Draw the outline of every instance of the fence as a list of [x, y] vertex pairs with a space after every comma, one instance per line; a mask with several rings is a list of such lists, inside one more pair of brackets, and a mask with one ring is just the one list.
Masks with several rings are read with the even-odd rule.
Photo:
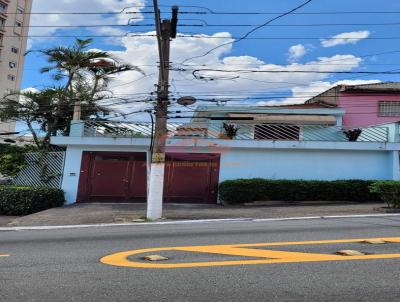
[[25, 155], [26, 165], [21, 171], [18, 176], [13, 179], [13, 184], [18, 185], [40, 187], [61, 188], [63, 171], [64, 167], [65, 152], [51, 152], [41, 153], [28, 153]]
[[[237, 132], [233, 139], [242, 140], [284, 140], [307, 141], [334, 141], [375, 142], [387, 142], [389, 139], [389, 129], [386, 127], [375, 127], [363, 128], [357, 136], [348, 134], [354, 130], [336, 126], [320, 125], [288, 124], [270, 124], [239, 122], [231, 122], [230, 124], [237, 128]], [[91, 137], [118, 137], [141, 138], [149, 138], [154, 130], [151, 123], [138, 122], [88, 121], [86, 121], [84, 129], [84, 136]], [[186, 124], [182, 123], [168, 123], [168, 137], [173, 138], [192, 138], [215, 139], [225, 139], [229, 138], [225, 132], [222, 123], [199, 123]]]

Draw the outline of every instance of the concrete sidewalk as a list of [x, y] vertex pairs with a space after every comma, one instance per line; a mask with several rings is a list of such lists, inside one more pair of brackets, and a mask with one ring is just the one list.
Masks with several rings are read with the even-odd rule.
[[19, 218], [18, 217], [10, 216], [1, 216], [0, 214], [0, 226], [5, 226], [7, 225], [15, 219]]
[[[295, 217], [345, 215], [370, 214], [379, 214], [374, 208], [380, 208], [386, 205], [382, 203], [347, 204], [291, 205], [257, 206], [230, 206], [208, 205], [176, 204], [165, 204], [164, 209], [164, 215], [166, 220], [185, 220], [208, 219], [245, 218], [286, 218]], [[69, 206], [47, 210], [39, 213], [17, 218], [9, 218], [0, 216], [0, 226], [47, 226], [91, 224], [106, 223], [126, 223], [143, 221], [146, 215], [146, 204], [77, 204]]]

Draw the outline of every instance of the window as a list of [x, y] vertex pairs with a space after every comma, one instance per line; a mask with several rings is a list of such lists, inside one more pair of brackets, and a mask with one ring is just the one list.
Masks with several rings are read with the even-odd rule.
[[14, 75], [10, 75], [9, 73], [8, 78], [8, 80], [13, 81], [15, 81], [16, 77]]
[[17, 9], [17, 13], [20, 14], [24, 14], [24, 9], [19, 7]]
[[12, 61], [10, 62], [9, 63], [9, 67], [12, 69], [17, 67], [17, 62], [13, 61]]
[[11, 48], [11, 52], [17, 54], [19, 53], [19, 48], [12, 46]]
[[15, 24], [17, 27], [23, 27], [23, 23], [20, 21], [16, 21]]
[[295, 125], [267, 124], [263, 124], [259, 125], [256, 125], [255, 128], [254, 138], [257, 140], [299, 140], [300, 134], [300, 127]]
[[378, 105], [379, 109], [378, 107], [379, 113], [378, 111], [378, 116], [384, 117], [395, 116], [400, 116], [400, 101], [379, 101]]

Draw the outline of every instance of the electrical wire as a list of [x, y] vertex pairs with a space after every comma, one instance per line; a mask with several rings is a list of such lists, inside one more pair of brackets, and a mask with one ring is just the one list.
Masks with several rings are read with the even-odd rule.
[[[8, 15], [110, 15], [133, 14], [153, 14], [155, 11], [142, 11], [138, 12], [134, 11], [129, 11], [129, 9], [136, 8], [142, 9], [153, 8], [153, 5], [131, 5], [133, 6], [126, 7], [122, 10], [113, 12], [109, 11], [101, 11], [103, 12], [95, 11], [89, 12], [75, 11], [64, 12], [56, 11], [43, 12], [38, 11], [28, 12], [7, 12]], [[246, 12], [240, 11], [215, 11], [209, 8], [200, 6], [193, 6], [179, 5], [179, 7], [188, 8], [195, 8], [204, 10], [202, 11], [180, 11], [179, 14], [183, 14], [188, 15], [192, 14], [197, 15], [234, 15], [232, 16], [241, 15], [280, 15], [285, 12], [266, 12], [252, 11]], [[389, 15], [394, 14], [400, 14], [400, 11], [394, 11], [330, 11], [308, 12], [293, 12], [292, 15], [333, 15], [356, 14], [385, 14]], [[161, 7], [171, 7], [168, 5], [158, 5]], [[166, 11], [161, 13], [170, 13]]]
[[307, 0], [289, 11], [279, 15], [269, 20], [263, 24], [256, 27], [247, 32], [245, 35], [238, 39], [225, 43], [219, 45], [211, 49], [202, 55], [189, 58], [181, 62], [181, 64], [183, 64], [194, 59], [198, 59], [199, 58], [204, 57], [216, 50], [222, 47], [236, 43], [238, 43], [243, 40], [245, 39], [258, 30], [269, 25], [270, 24], [275, 21], [289, 15], [311, 3], [314, 0]]
[[[19, 27], [26, 28], [86, 28], [109, 27], [154, 27], [156, 24], [90, 24], [70, 25], [64, 24], [66, 25], [22, 25]], [[270, 24], [269, 27], [314, 27], [337, 26], [399, 26], [400, 22], [391, 22], [389, 23], [326, 23], [304, 24]], [[178, 27], [253, 27], [262, 26], [255, 24], [209, 24], [204, 20], [200, 20], [204, 24], [178, 24]], [[8, 28], [14, 28], [16, 25], [5, 25], [1, 27]], [[130, 19], [142, 21], [142, 19], [138, 18], [136, 19], [132, 18]], [[239, 36], [237, 39], [241, 39]]]

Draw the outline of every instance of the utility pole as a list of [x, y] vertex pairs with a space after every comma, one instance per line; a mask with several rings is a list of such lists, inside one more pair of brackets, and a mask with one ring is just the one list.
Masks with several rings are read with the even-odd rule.
[[160, 63], [159, 74], [159, 80], [157, 92], [157, 103], [155, 109], [155, 123], [154, 144], [152, 152], [152, 156], [149, 181], [149, 186], [147, 202], [147, 218], [150, 220], [156, 220], [162, 217], [163, 196], [165, 163], [165, 150], [167, 134], [167, 119], [169, 100], [169, 78], [170, 56], [170, 43], [172, 39], [176, 37], [177, 32], [178, 10], [177, 6], [172, 7], [172, 19], [161, 21], [157, 0], [153, 0], [153, 4], [155, 13], [155, 20]]

